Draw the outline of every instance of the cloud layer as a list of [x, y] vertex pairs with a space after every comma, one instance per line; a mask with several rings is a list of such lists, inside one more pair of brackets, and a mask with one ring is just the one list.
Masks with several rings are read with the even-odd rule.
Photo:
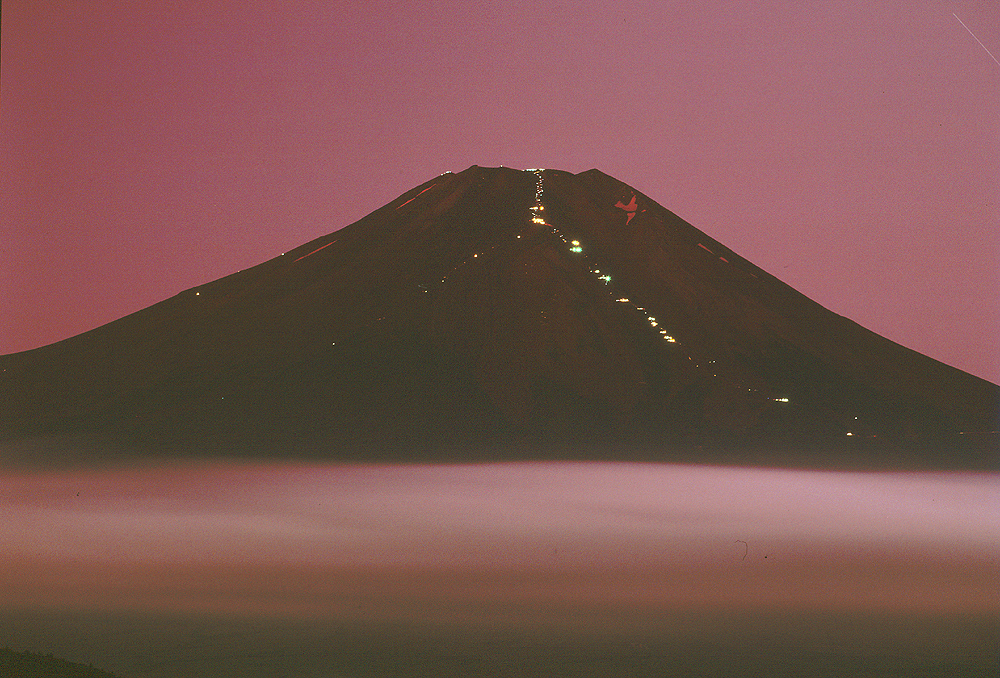
[[935, 473], [849, 473], [618, 463], [532, 463], [473, 465], [329, 465], [212, 463], [76, 471], [6, 472], [0, 475], [1, 604], [8, 608], [210, 613], [346, 619], [438, 619], [450, 621], [575, 622], [629, 624], [623, 614], [699, 608], [974, 613], [996, 611], [1000, 506], [997, 476]]

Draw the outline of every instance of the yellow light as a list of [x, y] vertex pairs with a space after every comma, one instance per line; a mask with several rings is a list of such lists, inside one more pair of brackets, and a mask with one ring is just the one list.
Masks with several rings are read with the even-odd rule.
[[650, 321], [650, 325], [654, 327], [655, 327], [659, 324], [658, 323], [654, 321]]
[[574, 240], [570, 243], [574, 246], [580, 246], [580, 242], [578, 240]]
[[542, 224], [544, 225], [546, 223], [543, 218], [537, 216], [532, 218], [532, 222], [538, 224]]

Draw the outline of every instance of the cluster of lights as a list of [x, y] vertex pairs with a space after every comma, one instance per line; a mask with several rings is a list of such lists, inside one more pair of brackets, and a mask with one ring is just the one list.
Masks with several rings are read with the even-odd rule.
[[[536, 224], [550, 226], [553, 233], [569, 246], [569, 252], [576, 254], [583, 254], [583, 244], [578, 240], [569, 240], [556, 228], [547, 223], [540, 213], [545, 210], [542, 204], [543, 186], [542, 169], [529, 169], [537, 175], [535, 198], [535, 205], [529, 208], [532, 213], [532, 222]], [[644, 307], [636, 306], [628, 297], [619, 297], [614, 300], [618, 303], [630, 304], [638, 313], [643, 313], [645, 321], [654, 329], [659, 328], [659, 322], [655, 316], [647, 313]], [[634, 195], [628, 206], [620, 202], [614, 206], [624, 209], [628, 216], [626, 224], [635, 216], [636, 208]], [[595, 268], [590, 271], [607, 286], [611, 283], [613, 277]], [[675, 344], [680, 343], [664, 329], [657, 329], [664, 341]], [[780, 403], [790, 403], [789, 397], [777, 397], [770, 400]], [[714, 255], [712, 251], [702, 243], [698, 243], [699, 247]], [[716, 365], [716, 360], [709, 360], [707, 365]], [[723, 257], [718, 256], [725, 264], [730, 262]], [[848, 432], [847, 436], [853, 436], [853, 432]], [[688, 359], [693, 361], [692, 357], [688, 355]], [[700, 367], [699, 363], [694, 367]], [[717, 377], [717, 373], [712, 376]]]
[[[544, 190], [542, 169], [529, 169], [528, 171], [536, 174], [535, 198], [534, 204], [529, 207], [531, 223], [549, 227], [554, 235], [567, 245], [570, 253], [577, 254], [584, 254], [583, 244], [578, 240], [570, 240], [557, 228], [546, 221], [544, 217], [545, 208], [542, 201]], [[648, 313], [645, 308], [635, 305], [628, 297], [618, 297], [614, 301], [632, 306], [637, 313], [641, 313], [644, 321], [660, 335], [666, 343], [679, 344], [677, 340], [664, 329], [659, 329], [660, 323], [655, 316]], [[610, 285], [612, 281], [612, 275], [593, 267], [590, 272], [598, 279], [606, 285]], [[634, 203], [627, 205], [615, 205], [626, 209], [630, 217], [634, 215]], [[471, 257], [458, 265], [453, 271], [479, 257], [479, 253], [473, 253]], [[788, 403], [788, 398], [771, 398], [775, 402]], [[447, 275], [441, 278], [441, 282], [446, 283]], [[711, 359], [707, 364], [714, 365], [716, 361]], [[708, 248], [699, 243], [700, 247], [710, 252]], [[518, 234], [516, 238], [520, 239], [522, 235]], [[692, 356], [688, 356], [689, 360], [693, 360]], [[700, 367], [699, 363], [694, 367]]]
[[[548, 224], [537, 214], [545, 210], [542, 204], [543, 182], [542, 170], [536, 169], [525, 170], [533, 172], [537, 175], [535, 199], [535, 205], [530, 208], [533, 213], [532, 221], [539, 224], [548, 225], [552, 228], [552, 232], [564, 242], [569, 245], [569, 251], [574, 254], [584, 254], [583, 244], [578, 240], [569, 240], [556, 228]], [[610, 285], [613, 279], [611, 275], [594, 267], [590, 272], [606, 285]], [[634, 216], [636, 204], [634, 195], [629, 205], [615, 205], [625, 209], [629, 214], [629, 220]], [[632, 305], [637, 312], [645, 313], [645, 308], [636, 306], [626, 297], [619, 297], [614, 301]], [[666, 330], [660, 329], [658, 331], [663, 340], [669, 343], [678, 343], [674, 337], [668, 334]], [[647, 314], [645, 320], [655, 330], [660, 323], [652, 316]]]

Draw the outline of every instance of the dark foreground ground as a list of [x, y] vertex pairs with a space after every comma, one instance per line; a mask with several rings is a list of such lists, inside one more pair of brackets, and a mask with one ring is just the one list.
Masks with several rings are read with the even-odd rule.
[[0, 617], [0, 635], [14, 647], [37, 648], [104, 668], [124, 678], [382, 677], [451, 676], [711, 676], [996, 677], [1000, 639], [996, 618], [968, 616], [904, 616], [759, 612], [710, 613], [682, 612], [626, 621], [630, 631], [596, 633], [586, 628], [482, 628], [414, 623], [353, 625], [331, 622], [291, 622], [186, 616], [142, 616], [4, 611]]
[[194, 462], [97, 468], [5, 470], [0, 476], [0, 645], [93, 665], [122, 678], [281, 678], [509, 676], [997, 677], [999, 673], [1000, 494], [997, 475], [953, 472], [853, 472], [621, 463], [549, 463], [388, 465]]

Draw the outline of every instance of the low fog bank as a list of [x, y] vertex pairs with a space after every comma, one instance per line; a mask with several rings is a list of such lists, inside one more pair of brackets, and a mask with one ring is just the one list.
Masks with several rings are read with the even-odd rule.
[[[439, 638], [438, 669], [470, 633], [498, 653], [505, 644], [489, 635], [501, 629], [535, 638], [566, 638], [576, 654], [610, 638], [641, 639], [666, 650], [671, 638], [712, 645], [727, 622], [743, 624], [738, 641], [763, 632], [776, 648], [800, 631], [821, 645], [823, 620], [849, 620], [835, 655], [890, 651], [911, 623], [939, 629], [936, 650], [906, 641], [907, 651], [983, 663], [995, 636], [1000, 566], [1000, 475], [967, 473], [857, 473], [633, 463], [571, 462], [435, 465], [176, 462], [119, 467], [0, 471], [0, 606], [3, 631], [11, 637], [42, 639], [38, 618], [62, 619], [95, 649], [110, 640], [105, 621], [123, 615], [154, 626], [162, 637], [179, 634], [204, 661], [241, 651], [249, 626], [336, 629], [347, 645], [381, 637], [405, 655], [413, 633]], [[197, 643], [185, 628], [231, 623], [241, 627], [225, 640]], [[971, 651], [965, 627], [977, 629], [979, 648]], [[142, 652], [169, 651], [154, 637]], [[713, 619], [695, 631], [683, 619]], [[122, 675], [169, 675], [132, 668]], [[766, 632], [753, 624], [767, 618], [774, 622]], [[105, 622], [73, 625], [88, 615]], [[66, 652], [42, 644], [25, 649]], [[867, 640], [857, 623], [874, 629]], [[122, 666], [97, 657], [111, 671]], [[870, 620], [891, 619], [883, 628]]]
[[177, 463], [166, 465], [65, 471], [3, 472], [0, 523], [3, 569], [13, 586], [3, 588], [6, 604], [113, 609], [190, 610], [349, 617], [357, 599], [369, 610], [384, 608], [490, 615], [525, 606], [741, 606], [762, 604], [810, 608], [919, 608], [942, 611], [996, 609], [993, 580], [1000, 551], [1000, 483], [997, 475], [952, 473], [842, 473], [623, 463], [527, 463], [464, 465], [348, 465]]

